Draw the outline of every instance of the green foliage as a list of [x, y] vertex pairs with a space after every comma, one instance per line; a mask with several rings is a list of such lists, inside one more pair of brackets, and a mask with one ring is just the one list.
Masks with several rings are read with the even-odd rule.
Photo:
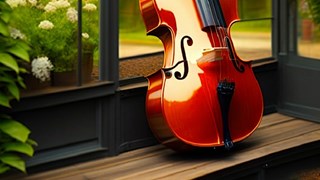
[[315, 24], [320, 25], [320, 4], [319, 0], [307, 0], [308, 3], [311, 16], [312, 17]]
[[120, 43], [125, 43], [146, 44], [162, 46], [161, 42], [157, 37], [153, 36], [146, 36], [146, 32], [144, 23], [140, 12], [139, 5], [139, 1], [127, 0], [119, 0], [119, 37]]
[[[28, 50], [30, 50], [29, 46], [22, 40], [12, 38], [10, 35], [10, 30], [8, 24], [11, 17], [11, 8], [2, 0], [0, 0], [0, 78], [0, 108], [10, 108], [10, 101], [15, 99], [16, 100], [20, 100], [20, 87], [25, 88], [21, 74], [27, 71], [20, 66], [24, 62], [29, 62], [29, 57]], [[34, 150], [32, 145], [35, 145], [34, 141], [29, 139], [30, 130], [22, 124], [3, 112], [0, 112], [0, 174], [4, 173], [12, 168], [14, 168], [24, 172], [26, 172], [25, 163], [21, 156], [22, 155], [33, 156]]]
[[272, 17], [271, 2], [271, 0], [258, 0], [260, 1], [254, 0], [238, 0], [238, 12], [241, 20], [248, 19], [267, 18]]
[[[20, 31], [32, 48], [30, 52], [31, 60], [40, 57], [48, 57], [53, 63], [54, 67], [54, 71], [58, 72], [69, 71], [76, 68], [76, 63], [78, 50], [77, 43], [78, 28], [77, 19], [77, 0], [71, 0], [59, 1], [39, 0], [34, 5], [28, 1], [24, 4], [20, 4], [13, 7], [13, 17], [10, 22], [11, 26], [19, 31]], [[83, 19], [82, 32], [88, 34], [90, 38], [83, 38], [83, 47], [91, 50], [92, 52], [98, 45], [98, 37], [99, 31], [98, 23], [99, 13], [98, 9], [91, 11], [87, 11], [83, 9], [82, 17]], [[49, 28], [41, 28], [40, 23], [44, 21], [49, 21], [54, 26]], [[87, 3], [94, 4], [98, 7], [98, 0], [86, 0], [84, 4], [85, 6]], [[52, 4], [57, 3], [51, 7], [55, 6], [56, 8], [50, 9], [50, 3]], [[73, 13], [68, 12], [73, 8]]]

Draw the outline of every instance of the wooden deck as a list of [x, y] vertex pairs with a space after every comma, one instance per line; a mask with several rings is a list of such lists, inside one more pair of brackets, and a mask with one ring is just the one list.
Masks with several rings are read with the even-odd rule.
[[205, 179], [236, 179], [240, 178], [247, 179], [272, 179], [276, 177], [278, 179], [303, 179], [307, 177], [316, 179], [320, 178], [320, 124], [282, 115], [278, 113], [264, 116], [261, 125], [251, 136], [241, 143], [237, 144], [236, 148], [231, 151], [218, 150], [212, 149], [190, 154], [180, 154], [175, 152], [160, 145], [153, 146], [124, 153], [114, 157], [110, 157], [54, 170], [22, 177], [18, 176], [9, 178], [10, 179], [26, 179], [30, 180], [37, 179], [51, 180], [55, 179], [59, 180], [103, 179], [192, 179], [196, 178]]

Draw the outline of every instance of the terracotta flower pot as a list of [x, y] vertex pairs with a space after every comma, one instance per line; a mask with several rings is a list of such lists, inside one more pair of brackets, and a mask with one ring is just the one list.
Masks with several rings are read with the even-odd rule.
[[[53, 82], [53, 86], [73, 86], [77, 84], [77, 71], [75, 70], [71, 70], [73, 71], [57, 72], [53, 72], [53, 78], [52, 76]], [[91, 81], [92, 81], [93, 61], [93, 52], [84, 52], [83, 55], [82, 66], [81, 64], [82, 72], [82, 83], [87, 83]]]
[[43, 82], [38, 79], [31, 74], [26, 74], [22, 75], [22, 76], [24, 80], [24, 82], [27, 88], [26, 87], [26, 91], [35, 90], [43, 89], [51, 86], [51, 81], [47, 81]]

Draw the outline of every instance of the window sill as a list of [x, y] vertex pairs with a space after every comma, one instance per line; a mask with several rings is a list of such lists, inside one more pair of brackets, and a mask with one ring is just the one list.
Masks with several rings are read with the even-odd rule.
[[14, 102], [13, 105], [12, 111], [15, 112], [30, 110], [48, 107], [53, 106], [80, 101], [102, 97], [115, 94], [115, 83], [106, 81], [107, 82], [102, 82], [87, 84], [80, 87], [75, 86], [69, 87], [61, 87], [51, 88], [40, 90], [27, 92], [23, 92], [20, 102]]
[[22, 99], [26, 98], [30, 98], [38, 96], [42, 96], [51, 94], [55, 94], [67, 92], [81, 90], [98, 87], [101, 86], [112, 85], [115, 83], [108, 81], [104, 81], [106, 82], [94, 82], [82, 85], [83, 86], [55, 86], [57, 87], [52, 86], [43, 89], [33, 90], [27, 91], [29, 90], [22, 90], [21, 95]]

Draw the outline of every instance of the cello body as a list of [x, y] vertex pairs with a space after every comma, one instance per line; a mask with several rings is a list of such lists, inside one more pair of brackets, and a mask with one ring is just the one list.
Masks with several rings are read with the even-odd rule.
[[[146, 97], [146, 110], [149, 126], [158, 140], [163, 144], [175, 150], [187, 150], [193, 147], [215, 147], [224, 146], [229, 149], [233, 146], [227, 144], [227, 135], [232, 144], [249, 137], [259, 125], [263, 112], [263, 102], [260, 88], [251, 68], [251, 63], [243, 61], [234, 53], [230, 55], [230, 51], [235, 52], [230, 37], [230, 28], [233, 23], [239, 20], [237, 12], [237, 0], [219, 0], [224, 16], [224, 21], [227, 32], [223, 39], [229, 39], [228, 46], [223, 46], [223, 42], [219, 41], [219, 31], [205, 30], [211, 27], [205, 27], [205, 22], [201, 20], [201, 15], [196, 0], [176, 0], [172, 1], [164, 0], [140, 0], [140, 8], [148, 35], [155, 35], [162, 41], [164, 48], [164, 58], [163, 67], [156, 72], [148, 76], [148, 91]], [[229, 85], [233, 85], [232, 95], [224, 99], [225, 92], [219, 94], [219, 87], [226, 81], [232, 81], [224, 87], [227, 93]]]

